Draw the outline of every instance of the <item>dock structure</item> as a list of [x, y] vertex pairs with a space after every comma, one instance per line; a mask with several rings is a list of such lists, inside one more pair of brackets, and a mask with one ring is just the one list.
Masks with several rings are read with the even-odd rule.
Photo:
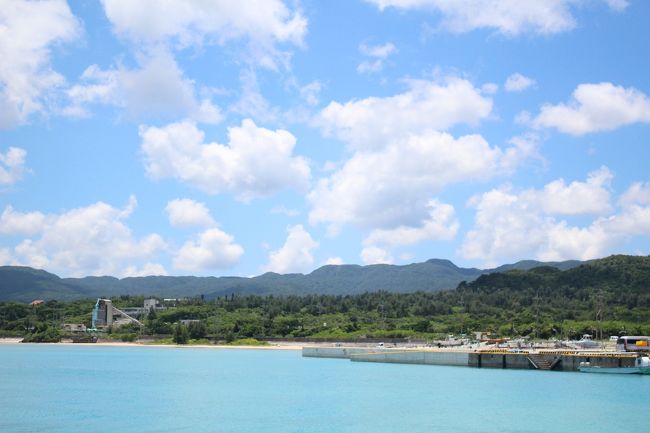
[[374, 362], [472, 367], [480, 368], [523, 369], [532, 369], [554, 371], [578, 371], [581, 362], [588, 362], [593, 366], [613, 368], [633, 366], [637, 355], [633, 353], [573, 351], [520, 351], [514, 352], [499, 350], [466, 350], [423, 349], [373, 348], [345, 347], [304, 347], [301, 352], [303, 357], [348, 359], [354, 362]]

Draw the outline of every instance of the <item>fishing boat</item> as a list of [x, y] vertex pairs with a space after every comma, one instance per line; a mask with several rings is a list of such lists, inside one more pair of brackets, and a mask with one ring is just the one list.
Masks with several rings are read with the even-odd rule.
[[650, 357], [644, 356], [635, 359], [634, 366], [628, 367], [607, 367], [593, 366], [588, 362], [581, 362], [578, 368], [580, 372], [591, 373], [599, 373], [622, 374], [650, 374]]
[[593, 340], [591, 335], [587, 334], [584, 334], [580, 340], [576, 341], [570, 341], [573, 345], [583, 349], [594, 349], [599, 347], [599, 343]]

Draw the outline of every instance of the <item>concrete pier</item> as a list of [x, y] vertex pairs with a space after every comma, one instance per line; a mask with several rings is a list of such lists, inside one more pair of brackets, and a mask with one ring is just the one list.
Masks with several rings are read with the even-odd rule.
[[302, 357], [335, 358], [348, 359], [354, 362], [373, 362], [474, 367], [476, 368], [531, 369], [562, 371], [577, 371], [581, 362], [589, 362], [591, 366], [610, 367], [633, 367], [636, 354], [630, 353], [571, 351], [555, 351], [513, 352], [494, 350], [486, 350], [470, 351], [435, 349], [409, 349], [342, 347], [304, 347], [302, 351]]

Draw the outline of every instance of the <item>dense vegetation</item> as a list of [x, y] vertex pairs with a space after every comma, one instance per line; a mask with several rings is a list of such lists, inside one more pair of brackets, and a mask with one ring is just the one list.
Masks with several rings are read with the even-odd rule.
[[[130, 325], [113, 331], [115, 337], [124, 339], [139, 333], [170, 335], [177, 343], [208, 338], [228, 341], [250, 338], [378, 338], [403, 337], [437, 339], [449, 334], [461, 334], [473, 331], [490, 331], [501, 336], [526, 336], [544, 338], [576, 338], [585, 333], [601, 336], [624, 334], [650, 334], [650, 257], [613, 256], [563, 271], [550, 267], [539, 267], [528, 271], [514, 270], [482, 276], [470, 283], [461, 283], [456, 289], [436, 292], [394, 293], [383, 291], [351, 295], [262, 296], [233, 294], [209, 300], [200, 297], [180, 303], [177, 307], [151, 313], [142, 320], [146, 325], [143, 329]], [[0, 330], [6, 335], [50, 336], [60, 323], [89, 323], [93, 300], [67, 302], [50, 301], [35, 307], [13, 302], [0, 302]], [[142, 305], [143, 297], [123, 296], [113, 300], [118, 308]], [[198, 320], [187, 327], [177, 323], [184, 319]]]

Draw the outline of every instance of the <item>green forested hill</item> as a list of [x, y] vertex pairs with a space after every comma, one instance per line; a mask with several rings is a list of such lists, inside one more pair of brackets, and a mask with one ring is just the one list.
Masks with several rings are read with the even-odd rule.
[[108, 297], [120, 295], [149, 295], [165, 297], [189, 297], [204, 295], [209, 299], [234, 293], [242, 295], [297, 295], [316, 294], [349, 295], [382, 290], [395, 293], [428, 292], [454, 288], [462, 281], [471, 281], [485, 273], [510, 269], [528, 269], [542, 265], [554, 266], [563, 269], [575, 266], [581, 262], [570, 261], [555, 263], [544, 263], [533, 261], [524, 261], [489, 270], [458, 267], [448, 260], [432, 259], [425, 262], [401, 266], [391, 265], [332, 265], [324, 266], [308, 274], [281, 274], [268, 273], [252, 278], [230, 277], [155, 276], [118, 279], [113, 277], [60, 278], [47, 272], [24, 267], [0, 267], [0, 300], [30, 301], [37, 298], [67, 300], [104, 296]]
[[0, 300], [11, 300], [30, 301], [34, 299], [72, 299], [85, 297], [85, 293], [83, 289], [75, 284], [62, 279], [55, 275], [42, 270], [39, 270], [28, 267], [12, 266], [4, 266], [0, 268]]
[[[386, 338], [391, 337], [440, 338], [450, 333], [465, 334], [475, 331], [490, 331], [499, 336], [526, 336], [544, 338], [579, 338], [584, 332], [597, 336], [650, 334], [650, 257], [612, 256], [563, 270], [545, 265], [526, 270], [516, 269], [480, 275], [472, 281], [463, 281], [455, 289], [406, 292], [408, 282], [431, 279], [432, 270], [443, 268], [438, 278], [458, 276], [454, 272], [473, 276], [482, 271], [457, 269], [449, 262], [435, 260], [407, 267], [373, 266], [366, 267], [344, 266], [324, 267], [307, 276], [267, 274], [251, 279], [196, 278], [192, 277], [157, 277], [126, 279], [132, 292], [153, 282], [160, 284], [175, 282], [176, 287], [195, 288], [197, 282], [208, 286], [212, 283], [241, 285], [242, 290], [234, 290], [225, 296], [188, 299], [169, 309], [147, 317], [145, 333], [170, 334], [180, 319], [200, 320], [204, 325], [204, 334], [216, 339], [259, 337]], [[22, 303], [0, 301], [0, 329], [12, 335], [24, 334], [29, 329], [52, 329], [57, 319], [89, 323], [92, 300], [65, 302], [50, 301], [35, 308]], [[43, 284], [78, 295], [65, 281], [44, 272], [20, 268], [25, 281], [37, 277]], [[142, 306], [142, 296], [122, 296], [112, 298], [118, 307]], [[82, 279], [85, 284], [108, 285], [119, 288], [126, 281], [107, 278]], [[370, 287], [385, 290], [368, 290], [359, 294], [321, 294], [332, 287], [341, 290]], [[245, 292], [270, 291], [284, 284], [284, 296], [261, 296]], [[316, 293], [299, 293], [310, 278], [323, 285], [307, 286]], [[370, 285], [374, 278], [387, 278], [379, 286]], [[385, 287], [394, 287], [404, 291], [387, 291]]]
[[[494, 328], [509, 326], [515, 328], [517, 323], [524, 327], [531, 327], [533, 323], [539, 323], [543, 335], [553, 335], [573, 321], [589, 322], [593, 332], [598, 327], [611, 334], [618, 333], [637, 325], [643, 328], [632, 328], [646, 330], [650, 324], [650, 257], [618, 255], [592, 261], [564, 271], [545, 266], [526, 271], [514, 270], [481, 276], [472, 282], [460, 284], [452, 295], [475, 320], [491, 323]], [[521, 328], [518, 333], [526, 333]]]
[[598, 293], [606, 295], [608, 299], [616, 298], [620, 301], [626, 302], [630, 298], [636, 306], [639, 302], [650, 305], [650, 257], [614, 255], [603, 259], [596, 260], [562, 271], [554, 267], [542, 266], [527, 271], [517, 270], [482, 275], [472, 282], [461, 286], [483, 293], [492, 293], [506, 287], [514, 297], [518, 294], [532, 291], [552, 297], [559, 296], [580, 299]]

